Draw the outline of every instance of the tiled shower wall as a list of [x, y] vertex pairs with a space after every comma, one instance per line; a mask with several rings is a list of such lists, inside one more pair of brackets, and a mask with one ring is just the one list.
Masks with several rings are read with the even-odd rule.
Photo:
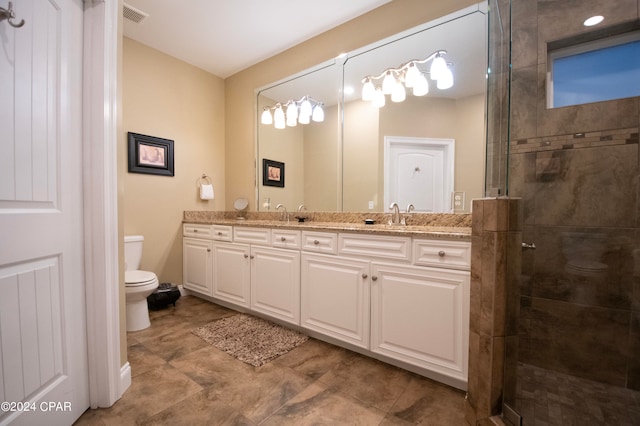
[[[523, 241], [536, 243], [537, 249], [522, 252], [522, 274], [520, 286], [518, 361], [608, 384], [640, 390], [640, 233], [640, 175], [638, 141], [640, 122], [640, 97], [547, 110], [546, 102], [547, 43], [589, 32], [581, 23], [589, 16], [599, 14], [607, 17], [601, 27], [627, 23], [635, 26], [640, 15], [640, 0], [619, 0], [608, 2], [597, 0], [525, 0], [512, 2], [512, 73], [509, 196], [523, 198], [524, 221]], [[606, 266], [597, 274], [576, 275], [567, 271], [567, 254], [574, 250], [565, 237], [571, 232], [588, 234], [601, 242], [604, 249], [597, 262]], [[510, 398], [508, 386], [504, 398]]]

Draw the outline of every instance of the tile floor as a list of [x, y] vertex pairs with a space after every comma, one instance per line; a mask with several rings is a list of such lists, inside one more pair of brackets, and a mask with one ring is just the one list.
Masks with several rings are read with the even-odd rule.
[[311, 338], [290, 352], [260, 367], [250, 366], [222, 352], [193, 335], [190, 330], [216, 319], [232, 315], [234, 311], [191, 296], [180, 298], [175, 308], [151, 312], [151, 328], [128, 334], [128, 356], [132, 372], [132, 385], [112, 408], [89, 410], [77, 421], [77, 425], [366, 425], [464, 425], [464, 392], [344, 349]]
[[523, 426], [607, 425], [624, 426], [640, 425], [640, 392], [592, 381], [526, 364], [521, 363], [518, 367], [517, 402], [515, 408], [523, 418]]

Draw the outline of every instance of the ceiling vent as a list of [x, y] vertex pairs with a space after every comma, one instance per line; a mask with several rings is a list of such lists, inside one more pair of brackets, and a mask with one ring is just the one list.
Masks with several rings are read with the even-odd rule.
[[132, 21], [136, 23], [140, 23], [150, 15], [137, 9], [123, 2], [123, 17]]

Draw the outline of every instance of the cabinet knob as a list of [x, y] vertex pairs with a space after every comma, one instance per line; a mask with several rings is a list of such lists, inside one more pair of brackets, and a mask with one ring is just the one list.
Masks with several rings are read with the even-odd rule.
[[363, 273], [362, 276], [363, 279], [365, 279], [369, 276], [367, 274]]
[[199, 231], [197, 229], [193, 229], [193, 232], [196, 233]]
[[378, 277], [377, 276], [373, 276], [370, 278], [374, 281], [377, 281]]
[[256, 257], [252, 255], [251, 254], [250, 259], [254, 259]]
[[221, 236], [223, 234], [221, 233], [223, 232], [219, 231], [218, 230], [217, 235]]
[[249, 257], [249, 255], [248, 254], [244, 254], [244, 257], [245, 259]]
[[321, 244], [320, 243], [319, 240], [314, 240], [314, 244], [317, 245]]
[[444, 257], [446, 253], [444, 252], [446, 251], [442, 251], [442, 250], [438, 252], [438, 254], [440, 257]]
[[207, 248], [207, 252], [211, 252], [211, 249], [209, 248]]
[[283, 242], [286, 241], [286, 237], [282, 236], [284, 237], [281, 237], [281, 241]]

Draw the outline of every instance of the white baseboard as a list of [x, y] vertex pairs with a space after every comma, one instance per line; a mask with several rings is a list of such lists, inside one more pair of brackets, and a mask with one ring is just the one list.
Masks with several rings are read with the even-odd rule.
[[120, 380], [120, 398], [124, 393], [131, 385], [132, 381], [131, 370], [129, 362], [127, 362], [121, 367]]

